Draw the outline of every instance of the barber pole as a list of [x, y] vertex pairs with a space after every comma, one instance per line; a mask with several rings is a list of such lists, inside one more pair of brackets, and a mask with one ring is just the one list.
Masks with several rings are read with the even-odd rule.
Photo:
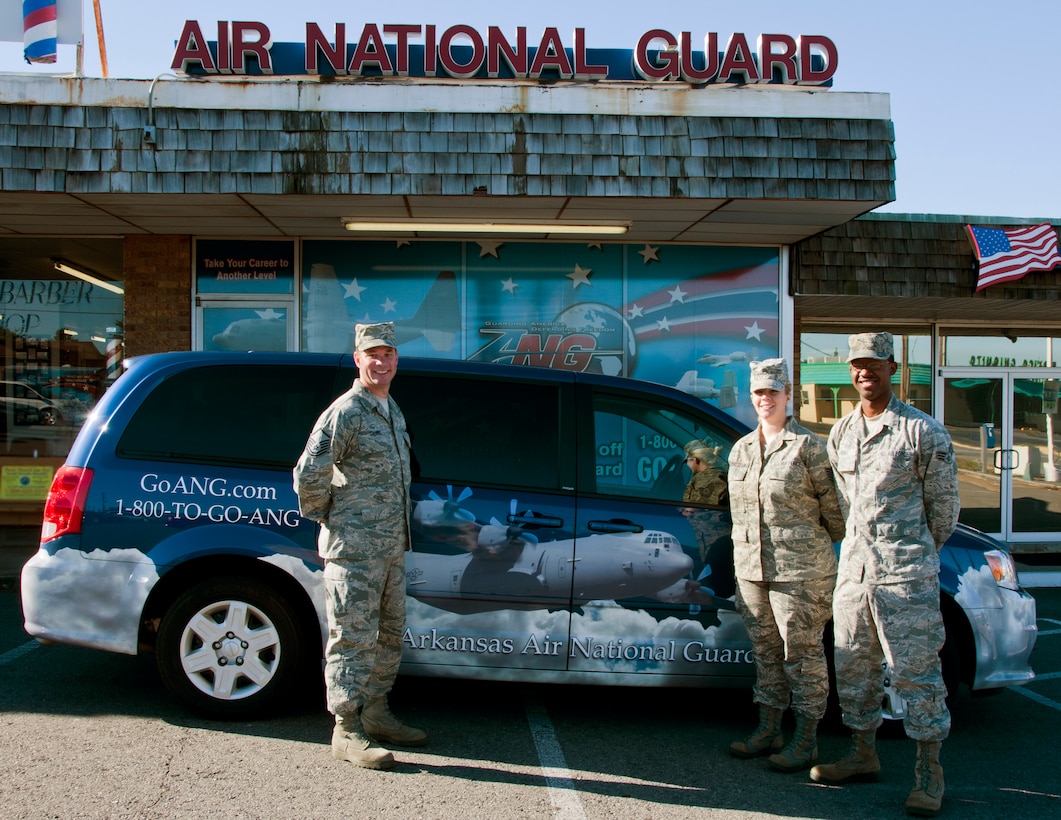
[[57, 59], [58, 21], [57, 20], [57, 0], [23, 0], [24, 34], [24, 55], [27, 63], [37, 63], [48, 64], [55, 63]]
[[105, 381], [109, 383], [115, 380], [120, 375], [123, 350], [123, 343], [121, 339], [109, 339], [106, 345]]

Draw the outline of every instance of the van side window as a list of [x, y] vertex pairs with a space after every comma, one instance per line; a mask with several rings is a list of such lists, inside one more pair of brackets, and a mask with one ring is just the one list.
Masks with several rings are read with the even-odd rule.
[[596, 493], [681, 503], [685, 486], [692, 474], [685, 467], [684, 445], [693, 440], [702, 440], [716, 451], [717, 468], [724, 473], [731, 444], [730, 437], [719, 431], [706, 428], [703, 422], [684, 411], [616, 394], [599, 392], [594, 395], [595, 487]]
[[177, 373], [157, 386], [134, 414], [117, 447], [118, 457], [208, 464], [243, 465], [265, 469], [289, 470], [297, 460], [315, 421], [332, 399], [333, 368], [283, 365], [255, 366], [207, 366]]
[[404, 373], [400, 369], [391, 392], [405, 415], [414, 451], [420, 467], [420, 479], [473, 486], [513, 486], [547, 490], [559, 489], [560, 482], [559, 388], [547, 384], [467, 378], [441, 377]]

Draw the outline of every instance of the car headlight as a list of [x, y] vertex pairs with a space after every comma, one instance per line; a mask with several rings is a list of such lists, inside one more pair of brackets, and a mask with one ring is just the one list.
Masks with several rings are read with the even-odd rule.
[[984, 557], [991, 569], [994, 578], [998, 586], [1017, 591], [1019, 585], [1015, 561], [1010, 553], [999, 550], [991, 550], [984, 553]]

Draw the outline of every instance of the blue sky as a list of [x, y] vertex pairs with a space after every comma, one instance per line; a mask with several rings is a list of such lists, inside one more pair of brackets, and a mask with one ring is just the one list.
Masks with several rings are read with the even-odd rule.
[[[277, 42], [302, 42], [305, 22], [317, 22], [326, 33], [339, 21], [355, 33], [364, 24], [470, 25], [480, 32], [495, 24], [510, 32], [525, 25], [533, 42], [546, 27], [556, 27], [568, 45], [574, 27], [585, 28], [588, 48], [633, 49], [643, 32], [657, 27], [677, 34], [688, 30], [696, 43], [708, 32], [717, 32], [723, 44], [734, 31], [746, 34], [751, 43], [761, 33], [829, 36], [837, 46], [839, 59], [833, 90], [888, 92], [896, 136], [897, 200], [882, 211], [1061, 219], [1061, 164], [1056, 151], [1056, 135], [1061, 129], [1053, 38], [1061, 28], [1061, 2], [1042, 0], [1006, 5], [977, 0], [892, 0], [870, 5], [841, 0], [807, 0], [801, 4], [764, 0], [754, 4], [717, 3], [706, 0], [661, 4], [616, 0], [549, 0], [513, 7], [473, 0], [456, 0], [446, 4], [414, 0], [372, 7], [343, 0], [303, 0], [297, 3], [268, 0], [100, 0], [110, 78], [149, 78], [169, 72], [174, 46], [186, 20], [198, 20], [209, 38], [219, 19], [265, 22]], [[22, 61], [20, 43], [0, 43], [0, 72], [43, 74], [75, 71], [74, 48], [62, 48], [58, 66], [29, 66]], [[84, 75], [102, 76], [92, 0], [85, 0]]]

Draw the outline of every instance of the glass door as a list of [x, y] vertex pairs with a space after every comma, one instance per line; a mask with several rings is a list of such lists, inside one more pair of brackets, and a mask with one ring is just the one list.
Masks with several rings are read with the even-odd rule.
[[1056, 436], [1061, 433], [1061, 417], [1058, 410], [1058, 387], [1061, 382], [1061, 369], [1001, 369], [943, 368], [942, 419], [953, 439], [959, 471], [959, 487], [962, 508], [960, 520], [1012, 544], [1061, 541], [1061, 458]]
[[1006, 539], [1016, 542], [1034, 540], [1061, 540], [1061, 485], [1058, 474], [1058, 442], [1055, 436], [1061, 432], [1061, 417], [1058, 412], [1058, 386], [1061, 381], [1061, 374], [1048, 377], [1040, 371], [1028, 376], [1016, 375], [1012, 378], [1013, 427], [1012, 512], [1011, 529]]
[[1008, 507], [1009, 484], [1005, 479], [1009, 475], [1011, 460], [1008, 439], [1008, 425], [1004, 422], [1006, 405], [1005, 374], [977, 371], [971, 375], [943, 376], [943, 422], [952, 438], [959, 471], [959, 488], [961, 504], [960, 522], [1002, 538], [1005, 527], [1003, 511]]

